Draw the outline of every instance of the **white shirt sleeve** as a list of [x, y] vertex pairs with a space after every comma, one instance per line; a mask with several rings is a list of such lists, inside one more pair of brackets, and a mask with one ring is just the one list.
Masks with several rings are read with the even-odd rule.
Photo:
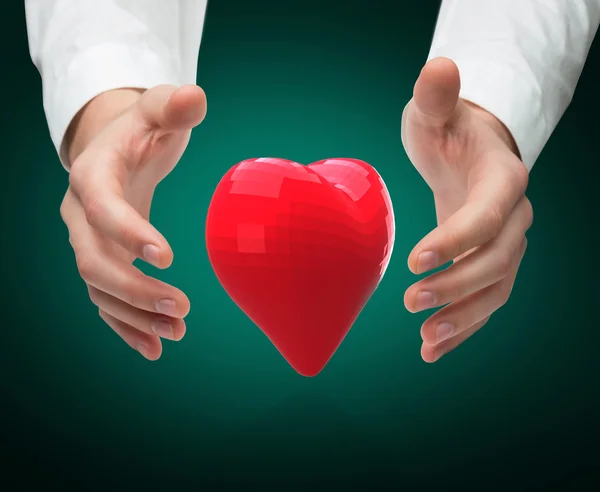
[[600, 0], [443, 0], [428, 59], [440, 56], [452, 59], [458, 66], [461, 77], [461, 97], [486, 109], [506, 125], [516, 142], [525, 165], [530, 170], [571, 101], [590, 47], [600, 23]]
[[64, 165], [63, 139], [71, 120], [84, 105], [100, 93], [117, 88], [148, 88], [161, 84], [181, 85], [196, 82], [197, 61], [206, 8], [207, 0], [25, 0], [26, 16], [30, 55], [42, 78], [43, 102], [51, 138]]

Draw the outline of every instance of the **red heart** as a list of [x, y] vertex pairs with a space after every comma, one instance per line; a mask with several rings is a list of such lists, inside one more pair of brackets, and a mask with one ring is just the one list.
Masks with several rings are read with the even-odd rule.
[[328, 159], [305, 166], [288, 160], [269, 158], [244, 160], [229, 170], [221, 180], [212, 198], [207, 217], [206, 238], [209, 259], [220, 282], [238, 307], [262, 330], [292, 367], [303, 376], [317, 376], [333, 355], [382, 279], [392, 253], [394, 237], [394, 217], [390, 197], [383, 181], [375, 169], [365, 162], [353, 159]]

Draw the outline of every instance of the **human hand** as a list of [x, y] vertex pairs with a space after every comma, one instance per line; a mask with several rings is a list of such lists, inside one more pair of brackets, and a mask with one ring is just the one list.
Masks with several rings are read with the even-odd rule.
[[433, 192], [438, 226], [418, 243], [409, 255], [408, 266], [413, 273], [422, 274], [451, 261], [451, 266], [419, 281], [407, 289], [404, 300], [408, 310], [414, 312], [444, 306], [425, 321], [421, 330], [423, 341], [421, 354], [424, 361], [433, 362], [455, 348], [484, 325], [492, 314], [508, 300], [527, 243], [525, 235], [533, 220], [532, 206], [525, 195], [529, 173], [519, 158], [517, 147], [505, 126], [493, 116], [481, 108], [459, 98], [460, 83], [459, 72], [453, 61], [439, 57], [426, 64], [415, 85], [413, 97], [404, 110], [402, 121], [402, 139], [407, 155]]
[[203, 90], [193, 85], [179, 88], [164, 85], [155, 87], [145, 92], [129, 89], [110, 91], [95, 98], [77, 116], [67, 134], [66, 141], [70, 171], [70, 184], [61, 206], [61, 215], [69, 231], [70, 242], [74, 250], [79, 273], [87, 285], [92, 302], [98, 306], [101, 317], [123, 340], [149, 360], [158, 360], [162, 351], [161, 338], [179, 341], [184, 336], [185, 326], [183, 319], [189, 312], [190, 301], [179, 289], [144, 274], [131, 263], [138, 257], [159, 268], [166, 268], [172, 263], [173, 253], [165, 238], [149, 223], [150, 205], [156, 186], [175, 166], [186, 148], [192, 129], [202, 121], [206, 112], [206, 99]]

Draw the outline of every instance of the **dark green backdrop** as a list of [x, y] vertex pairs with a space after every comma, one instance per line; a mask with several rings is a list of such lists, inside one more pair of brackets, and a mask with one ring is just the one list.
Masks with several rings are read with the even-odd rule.
[[[537, 216], [511, 301], [473, 339], [433, 366], [421, 361], [419, 328], [426, 315], [411, 315], [402, 307], [403, 291], [415, 280], [406, 267], [406, 256], [417, 241], [435, 225], [432, 196], [404, 154], [400, 138], [400, 117], [427, 54], [439, 1], [310, 0], [301, 2], [226, 0], [210, 2], [200, 56], [198, 82], [206, 91], [210, 107], [205, 122], [196, 130], [181, 163], [158, 190], [152, 218], [176, 251], [173, 267], [156, 275], [183, 288], [193, 302], [186, 336], [180, 344], [166, 343], [162, 359], [152, 364], [130, 349], [100, 320], [77, 273], [59, 207], [68, 179], [51, 145], [42, 108], [40, 79], [28, 53], [22, 2], [4, 2], [2, 48], [1, 246], [2, 276], [0, 364], [0, 478], [80, 490], [177, 489], [195, 483], [195, 490], [219, 490], [227, 485], [274, 486], [278, 490], [359, 486], [368, 491], [388, 485], [398, 490], [446, 490], [455, 486], [484, 490], [566, 490], [597, 478], [600, 405], [598, 401], [600, 336], [594, 303], [598, 297], [598, 179], [590, 179], [598, 166], [600, 46], [594, 45], [574, 101], [532, 172], [529, 194]], [[212, 192], [222, 174], [240, 159], [272, 155], [306, 163], [329, 157], [347, 156], [367, 160], [381, 172], [392, 195], [397, 221], [396, 247], [384, 281], [325, 370], [313, 380], [298, 376], [221, 289], [209, 265], [204, 244], [204, 220]]]

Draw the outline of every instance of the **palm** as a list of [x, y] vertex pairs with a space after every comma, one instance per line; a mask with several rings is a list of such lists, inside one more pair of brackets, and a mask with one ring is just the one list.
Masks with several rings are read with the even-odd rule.
[[[124, 158], [123, 153], [117, 152], [107, 157], [106, 168], [113, 176], [119, 176], [119, 184], [122, 188], [125, 201], [145, 220], [149, 220], [152, 198], [157, 185], [174, 169], [181, 157], [189, 141], [191, 130], [183, 130], [150, 134], [141, 126], [131, 132], [123, 133], [120, 129], [125, 125], [129, 125], [130, 114], [124, 114], [105, 129], [97, 138], [117, 143], [115, 148], [132, 149]], [[129, 263], [133, 263], [136, 256], [98, 231], [93, 231], [96, 243], [103, 251], [120, 258]], [[77, 161], [74, 166], [82, 166]], [[84, 153], [82, 160], [86, 157]]]

